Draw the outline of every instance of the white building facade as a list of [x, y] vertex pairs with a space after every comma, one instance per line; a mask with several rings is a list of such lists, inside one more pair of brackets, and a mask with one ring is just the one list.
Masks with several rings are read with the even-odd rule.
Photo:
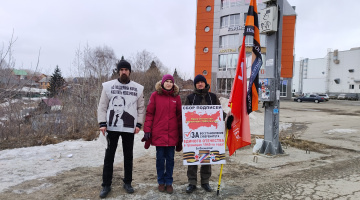
[[312, 59], [305, 58], [295, 62], [294, 69], [294, 74], [292, 88], [292, 93], [296, 95], [304, 93], [326, 93], [330, 95], [337, 95], [343, 93], [360, 93], [360, 48], [354, 48], [344, 51], [340, 51], [336, 50], [332, 51], [328, 51], [327, 55], [324, 58]]

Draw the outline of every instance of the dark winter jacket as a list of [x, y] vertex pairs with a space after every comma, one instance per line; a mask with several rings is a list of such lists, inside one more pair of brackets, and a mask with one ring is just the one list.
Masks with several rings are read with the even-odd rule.
[[181, 100], [179, 94], [179, 90], [178, 86], [174, 84], [173, 90], [169, 91], [164, 90], [161, 86], [161, 80], [155, 86], [156, 91], [152, 93], [146, 111], [146, 116], [144, 126], [144, 133], [151, 132], [151, 145], [156, 146], [175, 146], [179, 145], [179, 141], [181, 144], [182, 133], [181, 135], [182, 123], [181, 104]]
[[220, 105], [220, 102], [218, 97], [213, 93], [209, 92], [210, 86], [207, 84], [205, 88], [200, 90], [195, 88], [193, 93], [187, 96], [185, 103], [185, 105]]

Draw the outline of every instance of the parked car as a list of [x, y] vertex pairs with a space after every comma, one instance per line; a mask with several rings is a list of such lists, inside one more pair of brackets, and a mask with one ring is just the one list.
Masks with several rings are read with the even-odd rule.
[[309, 94], [311, 95], [307, 95], [299, 97], [294, 98], [294, 101], [300, 102], [305, 101], [309, 101], [317, 103], [324, 102], [325, 100], [325, 98], [315, 94]]
[[350, 93], [352, 94], [347, 94], [346, 97], [347, 100], [357, 100], [355, 101], [359, 100], [359, 95], [356, 93]]
[[341, 100], [345, 100], [346, 98], [346, 94], [339, 94], [337, 98], [337, 99]]
[[329, 97], [331, 99], [337, 99], [338, 95], [336, 94], [331, 94], [330, 92]]
[[321, 97], [324, 97], [325, 101], [329, 101], [330, 97], [326, 94], [317, 94]]

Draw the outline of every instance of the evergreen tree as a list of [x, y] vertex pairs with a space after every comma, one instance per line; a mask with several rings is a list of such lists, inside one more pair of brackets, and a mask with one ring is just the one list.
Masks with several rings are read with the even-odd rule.
[[146, 100], [148, 100], [149, 99], [152, 92], [154, 92], [155, 87], [154, 87], [156, 83], [162, 79], [162, 76], [160, 71], [156, 65], [157, 64], [153, 61], [152, 61], [149, 68], [148, 69], [145, 73], [145, 77], [140, 81], [138, 82], [144, 86], [144, 95]]
[[173, 77], [176, 84], [181, 88], [182, 88], [183, 84], [183, 80], [178, 74], [176, 68], [175, 69], [175, 70], [173, 74]]
[[48, 88], [47, 88], [50, 97], [53, 97], [59, 94], [63, 89], [63, 87], [65, 83], [65, 81], [61, 74], [61, 71], [57, 65], [53, 74], [50, 79], [50, 84]]
[[181, 79], [177, 72], [176, 67], [175, 70], [173, 74], [174, 79], [177, 80], [181, 80]]

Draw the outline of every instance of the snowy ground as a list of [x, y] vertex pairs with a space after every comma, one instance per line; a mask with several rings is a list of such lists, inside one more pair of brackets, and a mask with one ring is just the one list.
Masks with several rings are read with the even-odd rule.
[[[39, 178], [53, 176], [60, 172], [70, 170], [79, 167], [97, 167], [102, 165], [103, 161], [105, 145], [105, 138], [101, 137], [95, 141], [68, 141], [53, 145], [29, 147], [30, 148], [22, 148], [0, 151], [0, 193], [5, 189], [28, 180], [39, 179]], [[147, 153], [151, 153], [154, 149], [145, 150], [142, 146], [143, 145], [140, 141], [144, 133], [141, 132], [135, 136], [134, 159], [143, 156]], [[122, 153], [117, 152], [115, 160], [117, 164], [122, 162]], [[122, 150], [120, 142], [118, 150]]]

